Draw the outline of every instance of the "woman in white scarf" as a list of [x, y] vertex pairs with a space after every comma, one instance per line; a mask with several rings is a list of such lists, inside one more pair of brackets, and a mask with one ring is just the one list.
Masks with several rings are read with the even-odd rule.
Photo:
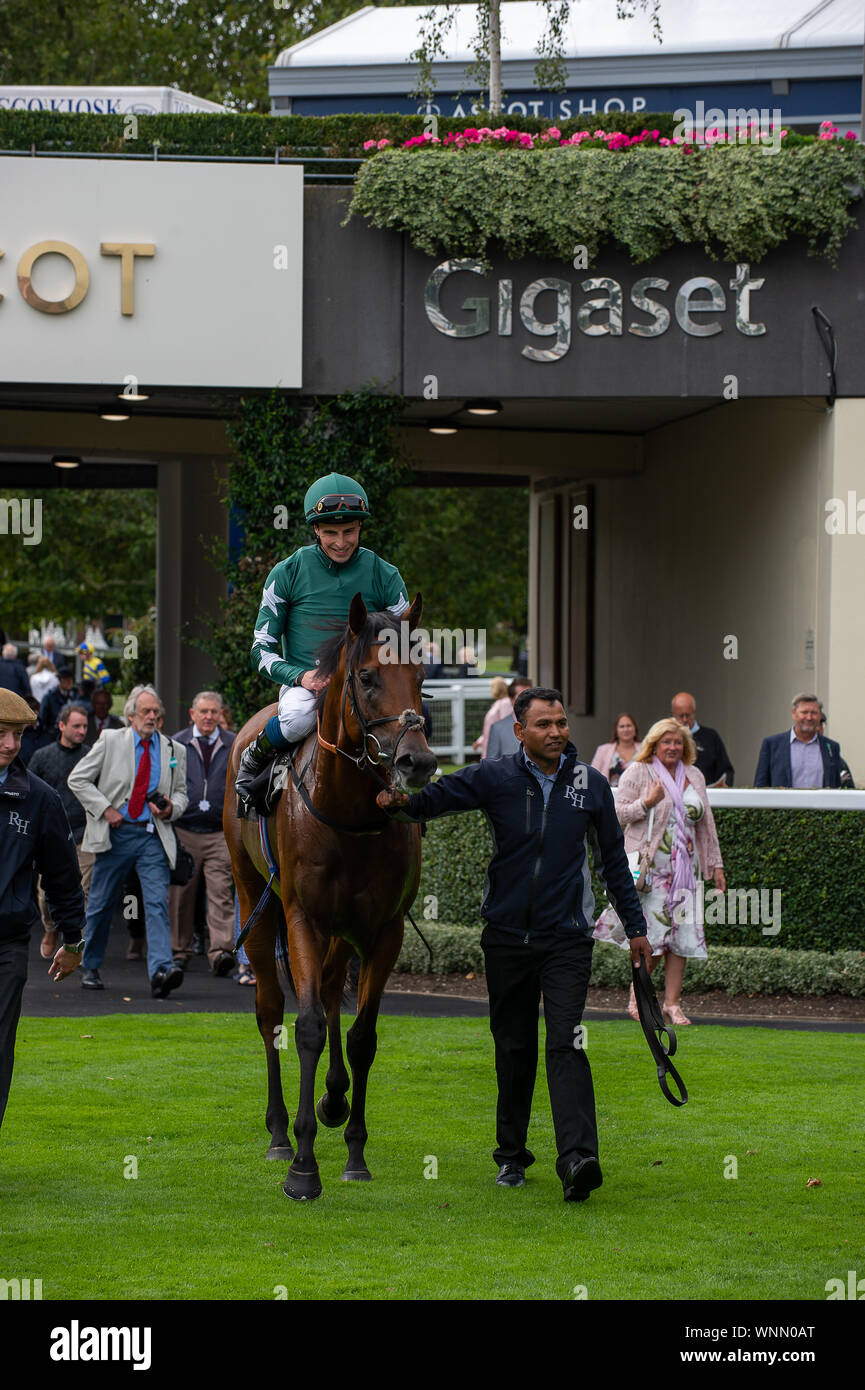
[[[712, 878], [716, 889], [727, 891], [717, 834], [704, 778], [695, 765], [696, 748], [689, 730], [670, 718], [656, 722], [646, 735], [640, 752], [626, 769], [619, 784], [616, 812], [625, 834], [625, 850], [629, 853], [647, 850], [651, 879], [650, 891], [640, 894], [654, 961], [649, 970], [663, 957], [665, 962], [665, 987], [664, 1016], [676, 1026], [691, 1023], [681, 1009], [680, 996], [687, 958], [705, 958], [707, 953], [697, 884], [700, 877]], [[610, 906], [600, 916], [593, 935], [599, 940], [608, 940], [627, 948], [627, 938], [616, 914]], [[628, 1010], [632, 1017], [639, 1018], [632, 990]]]

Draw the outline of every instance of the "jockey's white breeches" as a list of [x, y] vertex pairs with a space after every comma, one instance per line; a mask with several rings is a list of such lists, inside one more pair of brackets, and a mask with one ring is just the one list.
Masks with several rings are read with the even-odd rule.
[[278, 708], [278, 716], [281, 732], [287, 740], [294, 742], [304, 738], [316, 726], [315, 703], [315, 694], [301, 686], [289, 686], [283, 685], [280, 689]]

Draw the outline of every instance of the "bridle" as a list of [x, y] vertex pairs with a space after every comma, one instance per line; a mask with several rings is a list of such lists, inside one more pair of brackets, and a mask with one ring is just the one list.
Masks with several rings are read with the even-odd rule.
[[[357, 696], [353, 669], [348, 668], [343, 686], [340, 713], [340, 732], [348, 733], [346, 725], [346, 709], [349, 704], [352, 713], [360, 726], [361, 734], [361, 747], [359, 751], [351, 752], [327, 741], [321, 733], [320, 713], [317, 713], [317, 740], [319, 745], [332, 753], [342, 756], [355, 764], [359, 771], [372, 773], [385, 788], [389, 782], [377, 769], [382, 766], [393, 774], [400, 744], [407, 733], [424, 728], [423, 716], [412, 709], [407, 709], [398, 714], [371, 719], [366, 718]], [[377, 736], [370, 732], [375, 727], [395, 722], [401, 727], [390, 754], [385, 755]], [[375, 746], [374, 751], [370, 750], [370, 739]]]

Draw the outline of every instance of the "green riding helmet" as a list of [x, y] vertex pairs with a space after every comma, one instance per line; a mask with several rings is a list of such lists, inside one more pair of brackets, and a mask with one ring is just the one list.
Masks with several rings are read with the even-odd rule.
[[332, 473], [315, 481], [307, 491], [304, 500], [304, 512], [307, 523], [358, 519], [363, 520], [370, 519], [368, 497], [363, 487], [355, 480], [345, 475]]

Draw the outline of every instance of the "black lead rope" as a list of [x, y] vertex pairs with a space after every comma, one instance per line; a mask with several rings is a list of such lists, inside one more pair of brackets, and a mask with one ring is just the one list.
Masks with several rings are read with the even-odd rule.
[[415, 931], [428, 951], [430, 967], [432, 967], [433, 961], [433, 952], [431, 947], [416, 923], [410, 911], [406, 910], [406, 915]]
[[[641, 1026], [657, 1066], [658, 1080], [664, 1096], [675, 1106], [682, 1106], [688, 1101], [688, 1094], [683, 1080], [669, 1058], [675, 1054], [677, 1047], [676, 1035], [673, 1029], [665, 1023], [645, 962], [641, 960], [639, 968], [632, 965], [633, 985]], [[679, 1092], [679, 1098], [672, 1094], [667, 1083], [667, 1075], [672, 1078]], [[669, 1046], [665, 1046], [661, 1038], [662, 1033], [668, 1037]]]

